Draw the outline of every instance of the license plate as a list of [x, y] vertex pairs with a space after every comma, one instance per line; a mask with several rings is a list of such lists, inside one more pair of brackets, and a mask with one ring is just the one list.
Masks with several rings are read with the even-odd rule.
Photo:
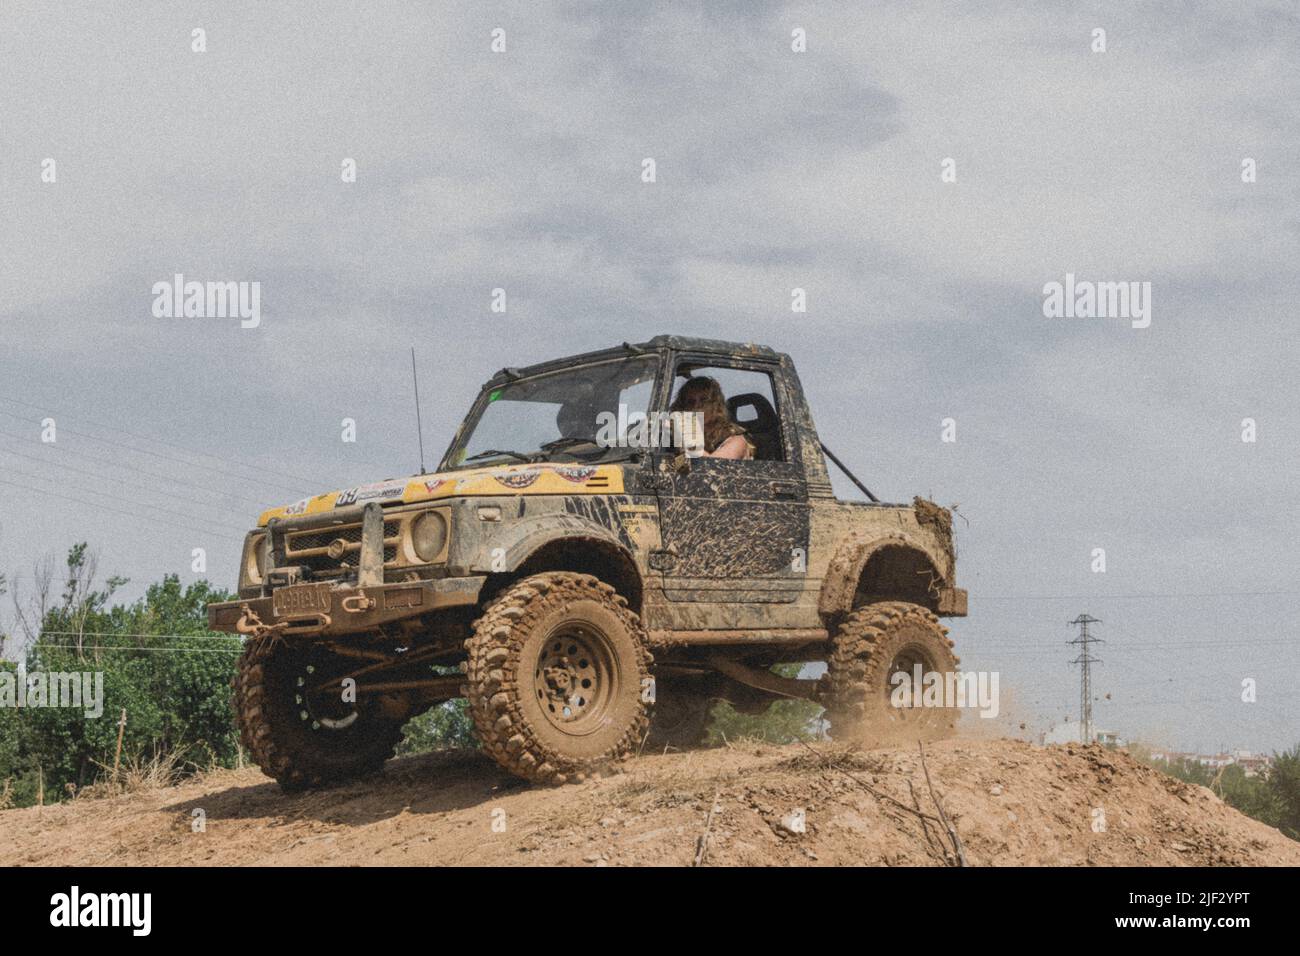
[[329, 584], [309, 584], [284, 587], [272, 593], [273, 611], [276, 617], [296, 617], [328, 613], [331, 606], [331, 592]]

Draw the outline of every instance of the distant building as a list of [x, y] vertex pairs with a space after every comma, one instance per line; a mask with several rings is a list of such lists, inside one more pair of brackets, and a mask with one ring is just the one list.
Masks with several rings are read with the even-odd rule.
[[[1057, 725], [1040, 735], [1039, 743], [1044, 745], [1049, 744], [1077, 743], [1081, 741], [1082, 735], [1082, 723], [1077, 721], [1072, 721]], [[1121, 747], [1126, 745], [1126, 741], [1116, 732], [1093, 727], [1093, 740], [1104, 745]]]
[[1266, 776], [1272, 767], [1272, 757], [1242, 749], [1235, 749], [1231, 751], [1212, 754], [1200, 754], [1192, 752], [1166, 751], [1151, 751], [1150, 759], [1167, 763], [1182, 761], [1199, 764], [1215, 770], [1234, 765], [1241, 766], [1246, 777]]
[[1272, 770], [1272, 758], [1267, 755], [1260, 754], [1245, 750], [1233, 750], [1232, 754], [1234, 762], [1243, 768], [1246, 777], [1265, 776]]

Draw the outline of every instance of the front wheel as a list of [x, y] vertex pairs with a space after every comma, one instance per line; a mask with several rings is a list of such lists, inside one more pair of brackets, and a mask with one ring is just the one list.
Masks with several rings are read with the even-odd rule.
[[400, 740], [404, 719], [385, 711], [374, 697], [355, 702], [355, 695], [346, 693], [341, 679], [357, 668], [356, 662], [314, 645], [293, 645], [283, 640], [256, 637], [245, 644], [233, 682], [232, 704], [243, 744], [257, 764], [289, 792], [360, 777], [378, 771]]
[[548, 572], [523, 579], [500, 594], [476, 624], [473, 635], [467, 642], [466, 689], [478, 739], [503, 768], [530, 781], [553, 784], [582, 779], [633, 754], [647, 731], [651, 658], [640, 621], [612, 587], [592, 576], [566, 572]]

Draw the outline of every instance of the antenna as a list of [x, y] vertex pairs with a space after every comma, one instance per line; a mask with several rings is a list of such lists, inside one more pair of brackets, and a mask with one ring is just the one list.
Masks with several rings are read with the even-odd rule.
[[418, 388], [418, 377], [416, 371], [415, 350], [412, 346], [411, 353], [412, 372], [417, 420], [417, 431], [419, 443], [420, 469], [419, 473], [424, 475], [425, 471], [421, 416]]

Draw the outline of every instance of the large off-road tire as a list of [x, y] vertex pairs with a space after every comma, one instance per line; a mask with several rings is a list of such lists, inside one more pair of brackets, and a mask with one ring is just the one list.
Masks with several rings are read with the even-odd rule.
[[590, 575], [550, 571], [525, 578], [503, 591], [488, 607], [467, 643], [466, 692], [477, 735], [485, 750], [505, 769], [532, 782], [555, 784], [581, 780], [633, 755], [644, 737], [649, 718], [647, 701], [651, 660], [642, 624], [614, 588]]
[[897, 707], [890, 700], [895, 688], [890, 678], [899, 669], [914, 675], [914, 665], [920, 662], [923, 674], [956, 672], [959, 661], [952, 653], [953, 644], [936, 615], [921, 606], [904, 602], [881, 602], [861, 607], [848, 615], [834, 634], [832, 652], [820, 689], [833, 739], [851, 739], [882, 744], [898, 744], [951, 736], [960, 711], [946, 698], [940, 706]]
[[645, 746], [645, 752], [660, 752], [666, 749], [684, 750], [698, 747], [705, 743], [713, 705], [718, 699], [716, 692], [719, 681], [711, 675], [682, 675], [655, 679], [655, 705]]
[[284, 640], [252, 638], [244, 646], [233, 682], [232, 703], [243, 746], [266, 774], [276, 779], [285, 791], [296, 791], [361, 777], [378, 771], [400, 740], [405, 717], [383, 712], [377, 700], [363, 698], [357, 703], [344, 703], [341, 685], [314, 693], [309, 689], [356, 669], [357, 664], [316, 645], [292, 645]]

